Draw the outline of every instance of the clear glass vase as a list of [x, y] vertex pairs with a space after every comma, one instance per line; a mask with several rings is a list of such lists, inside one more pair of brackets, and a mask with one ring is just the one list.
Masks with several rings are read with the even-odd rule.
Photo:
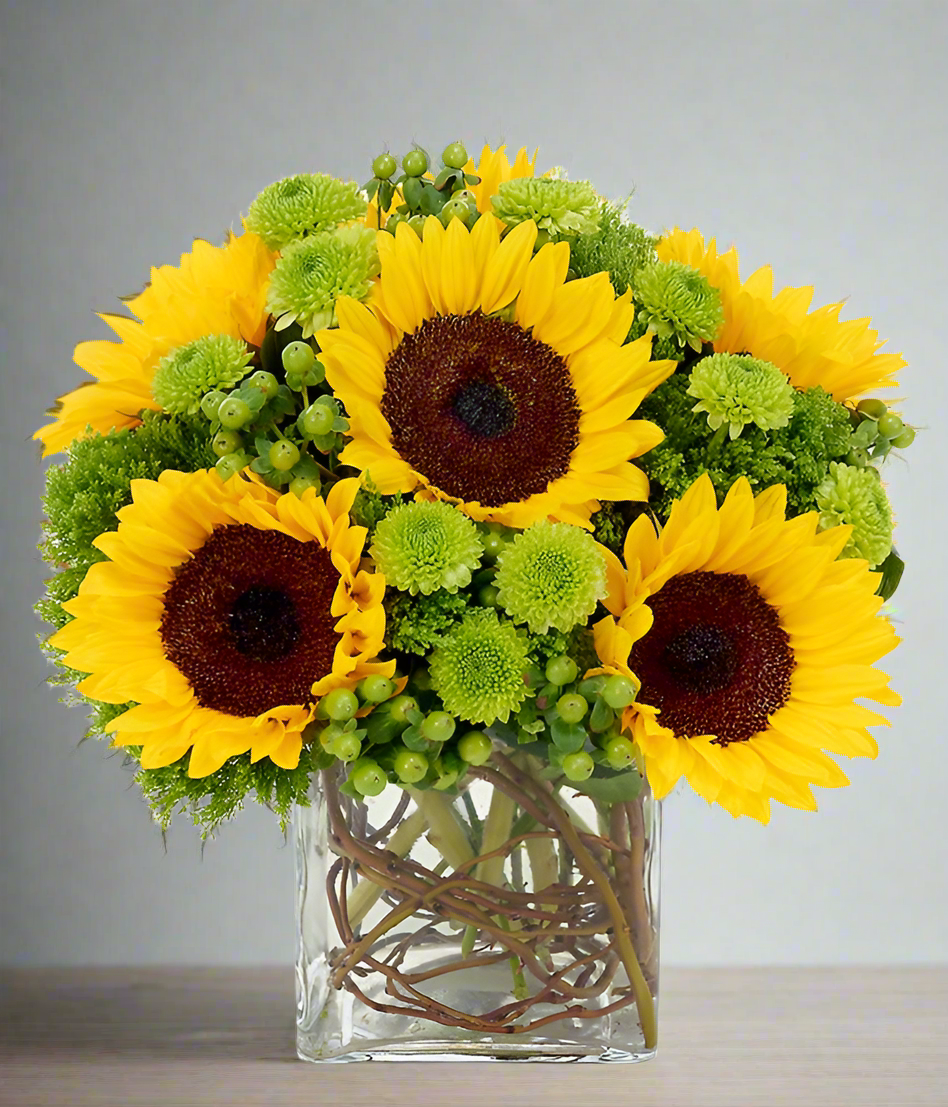
[[660, 806], [643, 785], [636, 798], [610, 802], [604, 788], [595, 799], [567, 784], [549, 784], [537, 759], [512, 752], [494, 755], [489, 766], [471, 770], [459, 795], [390, 786], [378, 797], [358, 801], [339, 791], [345, 775], [337, 768], [320, 773], [313, 787], [310, 806], [296, 810], [298, 1053], [312, 1061], [419, 1060], [638, 1061], [655, 1051], [658, 968]]

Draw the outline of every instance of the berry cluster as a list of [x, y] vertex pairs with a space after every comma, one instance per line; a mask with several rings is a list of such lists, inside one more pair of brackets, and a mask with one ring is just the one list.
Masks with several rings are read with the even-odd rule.
[[853, 428], [850, 453], [846, 459], [848, 464], [866, 466], [870, 461], [887, 457], [892, 448], [903, 449], [912, 445], [916, 434], [915, 429], [905, 424], [897, 414], [888, 410], [887, 406], [881, 399], [868, 398], [858, 402], [850, 417]]
[[[206, 394], [201, 401], [201, 411], [210, 422], [211, 446], [218, 459], [216, 468], [223, 481], [249, 467], [276, 488], [287, 487], [298, 496], [309, 487], [320, 487], [321, 462], [315, 455], [334, 455], [341, 447], [341, 435], [349, 429], [340, 405], [324, 387], [325, 372], [310, 342], [270, 329], [260, 352], [263, 365], [270, 363], [276, 372], [261, 367], [228, 394], [216, 389]], [[286, 337], [286, 344], [279, 348], [280, 341]], [[318, 390], [311, 400], [310, 389]]]
[[[467, 150], [460, 141], [446, 146], [441, 155], [441, 169], [435, 177], [430, 173], [430, 156], [418, 146], [402, 157], [402, 173], [396, 178], [397, 161], [390, 153], [382, 153], [372, 163], [373, 176], [364, 186], [369, 199], [377, 199], [380, 220], [388, 212], [383, 229], [394, 233], [399, 223], [405, 222], [420, 234], [427, 216], [437, 215], [445, 226], [453, 219], [460, 219], [468, 228], [477, 220], [478, 214], [474, 193], [469, 189], [480, 182], [476, 175], [465, 171], [468, 160]], [[400, 201], [390, 213], [395, 198]]]

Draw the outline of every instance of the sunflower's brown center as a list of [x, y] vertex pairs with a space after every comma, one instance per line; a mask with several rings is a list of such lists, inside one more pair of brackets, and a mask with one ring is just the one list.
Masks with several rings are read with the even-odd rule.
[[519, 502], [546, 490], [550, 483], [568, 472], [572, 453], [579, 441], [580, 409], [567, 365], [560, 355], [516, 324], [476, 312], [468, 315], [434, 316], [404, 338], [388, 360], [381, 409], [392, 430], [392, 442], [398, 454], [431, 483], [449, 496], [490, 507]]
[[301, 542], [278, 531], [262, 530], [249, 525], [221, 526], [179, 571], [165, 594], [160, 632], [166, 656], [187, 678], [200, 705], [233, 716], [255, 716], [278, 706], [309, 703], [312, 683], [330, 672], [339, 637], [330, 608], [339, 577], [326, 550], [316, 542]]
[[748, 739], [766, 727], [769, 716], [787, 701], [795, 662], [788, 635], [779, 624], [778, 614], [749, 579], [743, 575], [694, 572], [674, 578], [648, 601], [655, 620], [649, 632], [633, 646], [629, 665], [642, 681], [641, 701], [661, 709], [659, 722], [680, 737], [712, 735], [720, 746]]

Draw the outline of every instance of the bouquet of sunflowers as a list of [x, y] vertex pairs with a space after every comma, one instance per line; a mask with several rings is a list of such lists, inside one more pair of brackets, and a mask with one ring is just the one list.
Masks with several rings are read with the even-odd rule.
[[[653, 1048], [657, 920], [648, 861], [657, 833], [650, 807], [684, 778], [707, 801], [766, 823], [771, 801], [815, 811], [813, 788], [848, 783], [835, 758], [877, 755], [868, 727], [887, 720], [862, 702], [899, 703], [875, 663], [898, 642], [883, 607], [902, 574], [880, 467], [915, 434], [882, 399], [903, 359], [883, 351], [867, 319], [841, 321], [839, 303], [810, 310], [811, 288], [774, 289], [769, 268], [740, 280], [737, 258], [694, 230], [651, 235], [589, 183], [486, 146], [477, 165], [457, 141], [434, 163], [423, 149], [377, 156], [365, 186], [307, 172], [265, 187], [222, 247], [197, 240], [178, 266], [160, 266], [124, 314], [101, 316], [119, 340], [81, 342], [74, 361], [94, 379], [60, 399], [37, 439], [66, 458], [48, 470], [44, 555], [56, 570], [38, 610], [56, 629], [46, 644], [61, 683], [76, 685], [96, 733], [121, 746], [162, 826], [181, 809], [210, 833], [252, 794], [286, 820], [310, 803], [329, 824], [333, 855], [321, 895], [333, 910], [323, 976], [373, 1016], [420, 1018], [495, 1042], [559, 1020], [587, 1025], [635, 1003], [641, 1052]], [[509, 961], [506, 1001], [476, 1012], [420, 984], [418, 949], [447, 949], [457, 932], [455, 955], [428, 977]], [[418, 918], [411, 942], [396, 928]]]

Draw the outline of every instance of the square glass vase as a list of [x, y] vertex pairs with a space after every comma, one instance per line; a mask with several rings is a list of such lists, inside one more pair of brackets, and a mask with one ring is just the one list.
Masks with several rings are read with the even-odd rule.
[[318, 774], [307, 805], [296, 810], [298, 1054], [315, 1063], [372, 1060], [481, 1060], [633, 1062], [653, 1056], [657, 1031], [660, 807], [643, 781], [636, 797], [610, 801], [548, 782], [534, 757], [495, 754], [488, 766], [472, 770], [459, 794], [389, 785], [378, 797], [355, 799], [340, 790], [344, 775], [336, 768]]

